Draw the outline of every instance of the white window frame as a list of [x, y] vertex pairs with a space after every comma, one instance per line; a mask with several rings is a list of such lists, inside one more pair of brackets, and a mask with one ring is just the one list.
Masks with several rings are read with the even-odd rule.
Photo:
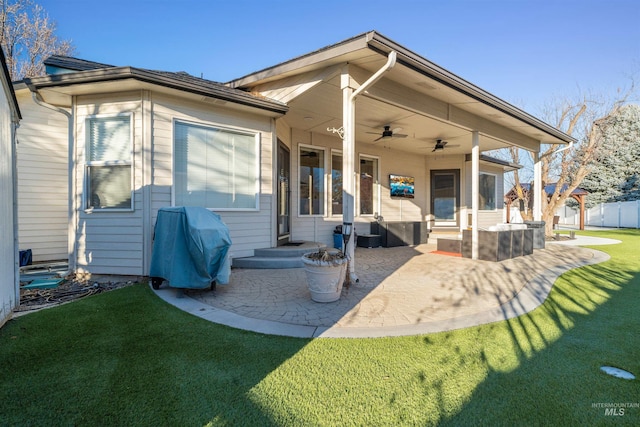
[[[85, 135], [83, 187], [82, 205], [85, 213], [100, 212], [130, 212], [134, 210], [135, 202], [134, 198], [135, 192], [134, 184], [135, 180], [134, 155], [134, 115], [130, 112], [115, 114], [105, 114], [89, 115], [85, 117]], [[91, 199], [90, 190], [90, 168], [93, 166], [129, 166], [131, 170], [130, 176], [131, 204], [129, 208], [111, 208], [107, 207], [103, 208], [90, 207], [89, 203]], [[121, 117], [129, 117], [129, 158], [125, 159], [104, 161], [90, 161], [90, 140], [91, 136], [90, 127], [91, 120], [100, 119], [119, 118]]]
[[479, 207], [479, 211], [488, 212], [494, 212], [498, 210], [498, 199], [497, 195], [498, 189], [498, 175], [493, 173], [481, 171], [479, 174], [478, 180], [480, 181], [480, 176], [483, 175], [493, 176], [494, 178], [494, 205], [495, 205], [494, 209], [485, 209], [481, 207]]
[[[328, 206], [330, 197], [327, 197], [328, 187], [328, 165], [330, 162], [327, 158], [327, 148], [323, 147], [306, 144], [298, 144], [297, 157], [296, 161], [297, 167], [297, 190], [296, 188], [297, 196], [296, 200], [297, 210], [297, 217], [302, 218], [325, 217], [330, 214]], [[314, 214], [302, 214], [301, 211], [300, 201], [301, 197], [300, 192], [301, 181], [300, 172], [300, 166], [301, 153], [303, 149], [310, 149], [323, 152], [323, 195], [324, 199], [322, 204], [324, 213]]]
[[[357, 216], [364, 217], [375, 217], [380, 211], [380, 205], [381, 201], [380, 194], [380, 157], [366, 154], [359, 154], [358, 159], [357, 199]], [[376, 160], [376, 179], [374, 183], [373, 194], [374, 199], [373, 204], [373, 213], [369, 214], [361, 214], [361, 190], [360, 186], [361, 166], [361, 160]]]
[[[344, 199], [343, 202], [343, 213], [338, 214], [334, 214], [332, 209], [333, 207], [332, 198], [333, 194], [333, 156], [335, 155], [341, 157], [344, 163], [344, 158], [342, 150], [331, 149], [331, 152], [329, 162], [330, 164], [328, 176], [329, 178], [329, 185], [327, 186], [329, 195], [329, 209], [328, 216], [335, 217], [342, 217], [344, 212]], [[344, 184], [344, 177], [343, 182]]]
[[223, 131], [226, 131], [237, 134], [243, 134], [254, 137], [254, 148], [256, 156], [255, 171], [255, 205], [249, 208], [219, 207], [205, 207], [211, 211], [230, 212], [252, 212], [259, 211], [260, 201], [260, 186], [261, 176], [260, 172], [261, 160], [261, 154], [260, 150], [261, 140], [261, 132], [256, 130], [221, 125], [216, 123], [193, 121], [180, 118], [174, 118], [172, 125], [172, 173], [171, 202], [172, 206], [176, 206], [176, 131], [176, 124], [205, 128], [210, 128]]

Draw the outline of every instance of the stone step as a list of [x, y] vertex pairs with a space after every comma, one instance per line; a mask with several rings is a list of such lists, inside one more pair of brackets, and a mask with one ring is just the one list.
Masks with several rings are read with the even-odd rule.
[[300, 242], [300, 244], [294, 244], [280, 246], [272, 248], [263, 248], [254, 250], [254, 256], [259, 257], [271, 257], [275, 258], [290, 257], [299, 257], [306, 253], [315, 251], [321, 248], [326, 248], [325, 244], [314, 242]]
[[266, 269], [302, 268], [303, 264], [300, 257], [306, 253], [316, 251], [321, 248], [326, 248], [326, 244], [304, 241], [306, 242], [293, 242], [289, 244], [272, 248], [264, 248], [254, 250], [254, 256], [250, 257], [236, 258], [232, 259], [232, 267], [237, 268]]
[[461, 239], [462, 237], [462, 232], [460, 231], [454, 231], [450, 232], [431, 232], [429, 235], [429, 242], [432, 243], [437, 243], [438, 238], [439, 239]]

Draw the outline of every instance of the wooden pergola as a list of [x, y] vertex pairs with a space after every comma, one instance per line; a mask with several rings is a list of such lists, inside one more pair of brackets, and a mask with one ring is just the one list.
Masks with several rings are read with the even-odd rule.
[[[585, 220], [584, 222], [585, 214], [585, 201], [586, 197], [589, 193], [585, 190], [577, 187], [570, 195], [570, 197], [577, 201], [580, 207], [579, 222], [579, 229], [584, 231]], [[509, 222], [511, 204], [518, 199], [518, 195], [514, 186], [505, 196], [506, 214], [507, 222]], [[549, 200], [554, 194], [556, 187], [556, 183], [552, 183], [545, 186], [545, 192]], [[531, 184], [521, 184], [525, 197], [527, 197], [531, 190]], [[565, 185], [561, 194], [568, 187]]]

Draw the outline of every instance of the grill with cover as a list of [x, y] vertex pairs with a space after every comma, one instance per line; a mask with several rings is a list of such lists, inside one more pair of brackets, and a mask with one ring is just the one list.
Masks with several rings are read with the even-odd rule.
[[150, 271], [151, 282], [154, 289], [158, 289], [165, 279], [172, 288], [196, 289], [214, 288], [215, 284], [228, 284], [230, 273], [230, 261], [228, 255], [229, 248], [232, 244], [227, 226], [221, 221], [220, 216], [204, 208], [196, 207], [169, 207], [159, 209], [154, 231], [154, 237]]

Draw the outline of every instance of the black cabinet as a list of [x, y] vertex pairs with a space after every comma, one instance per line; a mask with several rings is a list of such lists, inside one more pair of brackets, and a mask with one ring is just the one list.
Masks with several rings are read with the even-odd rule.
[[376, 235], [380, 235], [380, 242], [383, 247], [391, 247], [413, 245], [417, 245], [427, 243], [429, 233], [428, 222], [394, 221], [388, 222], [383, 221], [371, 223], [371, 234]]

